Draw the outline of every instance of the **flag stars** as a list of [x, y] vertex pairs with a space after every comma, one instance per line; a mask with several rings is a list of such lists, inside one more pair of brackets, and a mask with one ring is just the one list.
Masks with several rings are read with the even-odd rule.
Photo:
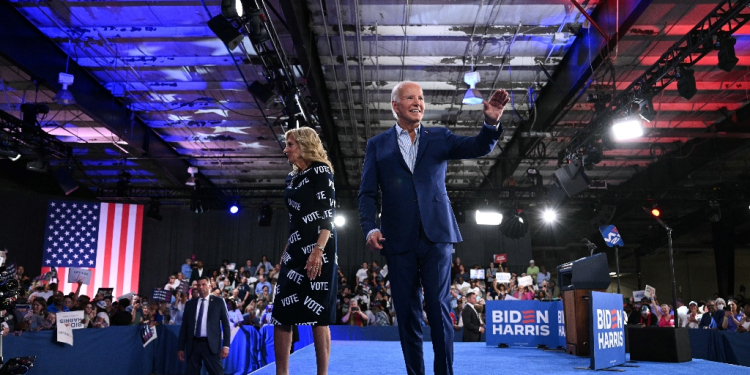
[[53, 252], [52, 257], [53, 258], [57, 258], [57, 254], [54, 254]]
[[82, 259], [81, 261], [80, 259], [78, 262], [79, 265], [82, 265], [83, 263]]
[[62, 207], [66, 207], [66, 203], [62, 203]]
[[67, 262], [68, 264], [72, 264], [72, 260], [68, 260]]
[[53, 233], [54, 235], [58, 235], [59, 233], [59, 231], [54, 231]]
[[81, 253], [84, 253], [84, 249], [79, 249], [80, 254]]
[[67, 254], [63, 254], [63, 258], [68, 258], [68, 255]]
[[46, 264], [50, 264], [51, 262], [51, 260], [47, 259], [46, 262]]
[[51, 213], [50, 218], [55, 218], [54, 214], [52, 214]]
[[61, 222], [59, 220], [55, 220], [55, 224], [59, 224]]
[[55, 202], [51, 202], [51, 206], [54, 207], [56, 206], [56, 203]]
[[66, 236], [70, 235], [70, 233], [71, 232], [67, 231], [65, 233]]
[[62, 211], [58, 208], [57, 210], [56, 208], [56, 212], [59, 213]]
[[52, 250], [51, 248], [47, 248], [47, 250], [45, 250], [49, 253], [53, 251]]
[[82, 210], [78, 209], [80, 210], [77, 210], [77, 213], [80, 214], [82, 213]]
[[95, 263], [91, 260], [89, 260], [89, 265], [93, 265]]
[[89, 255], [85, 254], [87, 255], [84, 255], [84, 259], [89, 259]]
[[54, 242], [53, 245], [53, 247], [58, 247], [58, 243], [56, 242]]
[[48, 241], [52, 241], [53, 239], [53, 237], [48, 237]]
[[54, 227], [55, 226], [51, 225], [48, 227], [50, 230], [54, 229]]
[[75, 255], [74, 253], [73, 258], [78, 259], [79, 256], [76, 254]]
[[94, 254], [92, 253], [95, 253], [94, 249], [92, 249], [91, 248], [90, 253]]
[[71, 211], [72, 210], [68, 209], [67, 208], [66, 213], [71, 213]]
[[87, 248], [91, 247], [90, 246], [90, 244], [86, 243], [85, 246]]
[[69, 247], [69, 244], [68, 243], [64, 243], [63, 246], [65, 247]]
[[58, 259], [56, 262], [57, 264], [61, 264], [62, 261]]
[[70, 220], [65, 220], [67, 221], [64, 223], [69, 224], [71, 223]]

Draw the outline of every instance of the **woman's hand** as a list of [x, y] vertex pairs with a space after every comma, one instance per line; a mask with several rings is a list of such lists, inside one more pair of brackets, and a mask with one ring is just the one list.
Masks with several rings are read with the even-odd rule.
[[318, 276], [320, 276], [322, 271], [322, 260], [323, 252], [319, 246], [315, 246], [309, 257], [306, 265], [304, 270], [307, 270], [307, 275], [310, 280], [314, 280]]

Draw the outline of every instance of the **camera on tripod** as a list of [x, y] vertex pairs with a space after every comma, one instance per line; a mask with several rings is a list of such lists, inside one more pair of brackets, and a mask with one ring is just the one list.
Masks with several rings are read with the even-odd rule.
[[11, 303], [13, 298], [17, 297], [18, 293], [19, 284], [15, 277], [14, 272], [8, 270], [3, 265], [0, 269], [0, 308], [5, 308]]

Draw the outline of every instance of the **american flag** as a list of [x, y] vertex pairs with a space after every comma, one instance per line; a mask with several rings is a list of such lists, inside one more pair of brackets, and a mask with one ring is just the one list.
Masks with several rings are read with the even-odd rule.
[[43, 256], [42, 273], [50, 272], [53, 266], [57, 269], [58, 288], [67, 294], [75, 290], [76, 284], [67, 282], [69, 268], [88, 268], [93, 272], [91, 285], [82, 285], [80, 294], [92, 297], [100, 287], [112, 287], [114, 297], [138, 290], [141, 244], [141, 235], [144, 210], [142, 205], [55, 200], [49, 200], [47, 211]]

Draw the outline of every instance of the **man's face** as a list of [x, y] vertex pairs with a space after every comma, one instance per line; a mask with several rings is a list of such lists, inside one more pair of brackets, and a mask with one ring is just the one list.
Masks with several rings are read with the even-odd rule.
[[18, 275], [22, 275], [24, 272], [24, 267], [22, 266], [18, 266], [17, 269], [17, 273]]
[[208, 295], [209, 291], [209, 287], [208, 283], [206, 279], [201, 279], [197, 281], [197, 286], [196, 290], [197, 290], [201, 298], [205, 298]]
[[246, 262], [246, 266], [249, 267], [251, 267], [252, 263], [251, 260], [247, 260]]
[[265, 282], [265, 276], [263, 275], [259, 275], [259, 282]]
[[62, 292], [58, 292], [55, 294], [54, 303], [58, 305], [63, 303], [64, 297], [64, 296]]
[[63, 301], [63, 305], [66, 307], [71, 308], [73, 305], [73, 300], [71, 298], [67, 297], [65, 297]]
[[716, 311], [716, 306], [714, 301], [710, 301], [712, 302], [708, 302], [706, 306], [707, 306], [709, 312], [712, 313]]
[[198, 261], [197, 264], [198, 268], [201, 269], [203, 268], [203, 263], [202, 261]]
[[184, 276], [181, 272], [177, 274], [177, 278], [180, 280], [183, 280]]
[[420, 123], [423, 117], [425, 107], [423, 90], [417, 83], [407, 83], [400, 88], [398, 95], [399, 101], [392, 101], [392, 106], [399, 120], [403, 120], [410, 123]]
[[469, 295], [471, 296], [467, 297], [467, 302], [472, 304], [476, 304], [476, 295]]
[[186, 264], [190, 265], [192, 264], [192, 260], [191, 259], [187, 259], [186, 262]]

